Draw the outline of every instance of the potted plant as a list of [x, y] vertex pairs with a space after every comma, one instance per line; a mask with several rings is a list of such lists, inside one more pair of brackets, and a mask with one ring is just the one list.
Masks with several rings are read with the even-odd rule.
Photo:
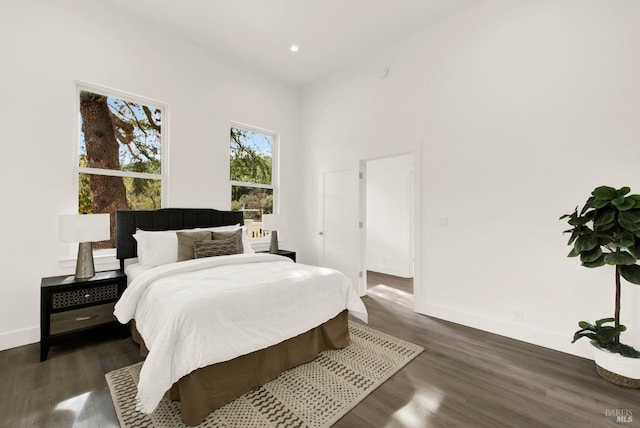
[[563, 232], [572, 234], [567, 244], [572, 246], [569, 257], [580, 257], [582, 266], [593, 268], [604, 266], [615, 266], [615, 302], [614, 317], [597, 320], [594, 324], [584, 321], [579, 322], [580, 329], [575, 333], [572, 343], [583, 337], [589, 338], [594, 348], [594, 357], [598, 373], [604, 378], [616, 384], [640, 389], [640, 352], [630, 346], [620, 343], [620, 334], [627, 328], [620, 324], [621, 278], [632, 284], [640, 285], [640, 267], [637, 263], [640, 256], [640, 195], [629, 194], [631, 188], [625, 187], [618, 189], [607, 186], [600, 186], [593, 191], [581, 210], [575, 209], [573, 213], [561, 216], [560, 220], [566, 219], [572, 228]]

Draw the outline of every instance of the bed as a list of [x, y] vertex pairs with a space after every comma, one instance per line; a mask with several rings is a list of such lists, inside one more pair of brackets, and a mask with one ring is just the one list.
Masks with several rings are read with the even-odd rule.
[[335, 270], [295, 263], [287, 257], [252, 251], [244, 232], [242, 213], [209, 209], [169, 208], [151, 211], [117, 211], [116, 216], [116, 251], [121, 267], [129, 276], [127, 289], [116, 305], [115, 316], [121, 323], [130, 323], [133, 337], [145, 358], [138, 387], [137, 407], [143, 412], [151, 413], [165, 393], [171, 399], [180, 401], [183, 423], [197, 426], [211, 412], [247, 392], [270, 381], [283, 371], [312, 360], [323, 350], [342, 348], [349, 345], [348, 314], [367, 322], [366, 309], [346, 276]]

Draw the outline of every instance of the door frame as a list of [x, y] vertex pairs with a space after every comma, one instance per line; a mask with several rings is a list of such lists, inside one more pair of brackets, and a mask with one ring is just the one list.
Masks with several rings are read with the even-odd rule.
[[[366, 175], [362, 172], [367, 161], [395, 157], [405, 155], [412, 155], [413, 161], [413, 180], [412, 184], [413, 198], [413, 231], [412, 235], [413, 253], [413, 292], [414, 296], [413, 303], [415, 309], [416, 302], [421, 302], [423, 293], [422, 276], [422, 224], [422, 168], [423, 144], [421, 140], [407, 150], [386, 153], [371, 157], [363, 156], [357, 161], [346, 161], [321, 168], [321, 174], [332, 171], [353, 167], [357, 163], [360, 176], [359, 184], [360, 188], [359, 217], [364, 226], [360, 228], [360, 263], [359, 270], [362, 274], [355, 288], [360, 296], [366, 295], [367, 288], [365, 264], [366, 256]], [[321, 205], [323, 211], [320, 219], [322, 224], [320, 231], [324, 226], [324, 190], [321, 190]], [[321, 189], [324, 187], [324, 180], [321, 180]], [[324, 253], [324, 242], [320, 250]], [[319, 259], [322, 260], [323, 254]]]
[[373, 158], [363, 161], [363, 169], [365, 173], [365, 179], [363, 185], [363, 198], [365, 225], [363, 246], [365, 250], [365, 269], [367, 269], [367, 263], [369, 254], [366, 253], [367, 249], [372, 248], [368, 245], [369, 227], [370, 223], [368, 218], [369, 212], [367, 208], [369, 204], [369, 196], [366, 190], [371, 188], [370, 180], [369, 165], [373, 162], [389, 160], [397, 158], [404, 158], [408, 160], [412, 168], [408, 176], [409, 178], [408, 187], [404, 187], [408, 193], [410, 198], [409, 205], [403, 207], [407, 207], [407, 211], [402, 218], [402, 222], [409, 225], [409, 235], [408, 240], [409, 252], [408, 256], [411, 267], [410, 268], [411, 273], [410, 278], [415, 277], [415, 257], [414, 252], [415, 244], [414, 227], [416, 214], [414, 201], [415, 197], [414, 190], [415, 186], [414, 161], [414, 155], [411, 153], [403, 153]]
[[[412, 247], [413, 279], [413, 308], [415, 312], [415, 302], [419, 302], [422, 295], [422, 270], [421, 266], [422, 240], [422, 230], [421, 226], [422, 216], [421, 187], [422, 189], [422, 173], [421, 169], [422, 161], [422, 141], [419, 141], [411, 150], [389, 153], [374, 157], [367, 158], [361, 162], [391, 158], [408, 155], [412, 156], [413, 164], [413, 169], [411, 186], [412, 196], [412, 204], [411, 208], [413, 212], [412, 236], [411, 243]], [[366, 194], [361, 194], [362, 201], [360, 205], [364, 205], [366, 210]], [[365, 226], [363, 254], [366, 249], [366, 228]], [[366, 190], [366, 181], [364, 184]]]

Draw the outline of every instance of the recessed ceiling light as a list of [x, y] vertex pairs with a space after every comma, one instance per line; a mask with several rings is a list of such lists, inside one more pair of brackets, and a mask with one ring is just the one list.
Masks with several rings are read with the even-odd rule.
[[293, 52], [298, 52], [299, 50], [299, 46], [295, 44], [294, 44], [290, 46], [290, 51]]

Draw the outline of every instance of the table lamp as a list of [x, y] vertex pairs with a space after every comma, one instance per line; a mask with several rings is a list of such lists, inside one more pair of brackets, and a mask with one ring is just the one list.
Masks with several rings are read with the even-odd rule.
[[278, 235], [277, 231], [280, 227], [279, 222], [280, 218], [279, 215], [273, 214], [262, 214], [262, 229], [270, 231], [271, 238], [269, 252], [273, 254], [277, 254], [279, 249], [278, 246]]
[[78, 250], [75, 275], [76, 278], [92, 278], [95, 274], [94, 263], [92, 250], [93, 248], [93, 242], [101, 241], [110, 239], [110, 214], [83, 214], [79, 215], [59, 215], [59, 242], [78, 243]]

